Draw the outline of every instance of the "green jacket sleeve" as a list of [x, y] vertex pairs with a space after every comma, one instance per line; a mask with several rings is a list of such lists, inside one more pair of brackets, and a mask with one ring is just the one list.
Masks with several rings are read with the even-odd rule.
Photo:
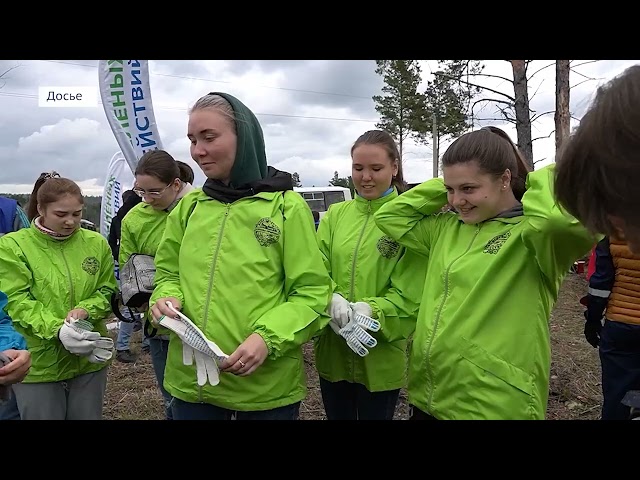
[[82, 308], [88, 312], [90, 321], [95, 324], [104, 320], [111, 312], [111, 305], [110, 300], [113, 293], [117, 291], [117, 284], [114, 269], [114, 262], [110, 247], [105, 239], [101, 237], [101, 255], [99, 277], [97, 283], [97, 289], [91, 296], [79, 302], [74, 308]]
[[401, 258], [395, 266], [390, 277], [390, 287], [384, 296], [367, 298], [362, 300], [370, 305], [374, 316], [381, 323], [380, 335], [389, 342], [407, 339], [414, 332], [425, 281], [427, 260], [426, 258], [410, 250], [405, 250]]
[[271, 358], [278, 358], [290, 350], [300, 346], [308, 341], [329, 323], [329, 317], [326, 312], [331, 293], [331, 281], [323, 262], [322, 255], [317, 247], [315, 225], [309, 207], [299, 194], [287, 191], [284, 197], [284, 215], [283, 232], [284, 244], [283, 259], [285, 275], [284, 289], [287, 298], [285, 302], [268, 311], [255, 321], [253, 330], [265, 339]]
[[154, 280], [155, 286], [149, 304], [150, 308], [159, 298], [172, 297], [178, 299], [184, 306], [184, 296], [181, 290], [179, 274], [179, 256], [180, 248], [188, 220], [195, 206], [195, 202], [187, 198], [183, 198], [167, 217], [165, 229], [154, 259], [156, 270]]
[[31, 331], [33, 335], [43, 339], [52, 339], [56, 337], [59, 329], [62, 325], [63, 320], [48, 310], [43, 303], [32, 298], [30, 292], [33, 281], [33, 274], [29, 267], [22, 251], [15, 241], [9, 236], [5, 236], [0, 239], [0, 288], [10, 300], [7, 312], [14, 322]]
[[331, 253], [332, 235], [333, 227], [332, 223], [333, 217], [331, 214], [333, 207], [332, 205], [320, 221], [316, 234], [317, 244], [322, 256], [322, 260], [331, 279], [331, 294], [335, 291], [337, 285], [333, 280], [331, 269], [331, 261], [330, 263]]
[[130, 224], [130, 217], [128, 220], [126, 216], [122, 219], [118, 259], [120, 271], [122, 269], [129, 258], [134, 252], [133, 236], [131, 235]]
[[532, 251], [543, 274], [553, 282], [569, 270], [574, 261], [591, 250], [594, 244], [598, 242], [602, 237], [597, 238], [588, 233], [585, 227], [574, 218], [561, 210], [555, 202], [553, 191], [554, 164], [532, 172], [528, 175], [526, 184], [527, 188], [522, 200], [524, 214], [528, 221], [530, 227], [523, 234], [523, 240], [528, 249]]
[[374, 215], [374, 219], [378, 228], [404, 246], [424, 256], [429, 256], [432, 234], [432, 229], [437, 227], [436, 216], [447, 203], [447, 193], [442, 179], [436, 178], [427, 181], [403, 193], [380, 208]]

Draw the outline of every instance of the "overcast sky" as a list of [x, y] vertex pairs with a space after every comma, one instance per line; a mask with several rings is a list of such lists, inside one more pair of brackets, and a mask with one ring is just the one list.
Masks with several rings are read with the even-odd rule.
[[[350, 174], [350, 147], [360, 134], [374, 127], [379, 118], [371, 96], [380, 94], [383, 83], [373, 60], [309, 61], [282, 60], [196, 61], [192, 60], [160, 61], [150, 60], [150, 81], [154, 110], [164, 148], [176, 158], [190, 163], [196, 173], [195, 185], [202, 185], [204, 177], [189, 155], [189, 142], [186, 137], [187, 109], [202, 95], [212, 90], [225, 91], [238, 97], [256, 113], [263, 127], [269, 164], [286, 171], [299, 173], [303, 186], [326, 186], [336, 170], [344, 177]], [[29, 193], [35, 180], [42, 171], [55, 170], [79, 183], [86, 195], [100, 195], [109, 160], [118, 149], [101, 104], [94, 108], [39, 108], [38, 103], [38, 86], [98, 86], [97, 60], [0, 60], [0, 74], [15, 66], [0, 82], [0, 192]], [[571, 79], [571, 114], [579, 120], [598, 86], [639, 61], [602, 60], [577, 67]], [[405, 145], [404, 165], [406, 181], [413, 183], [423, 181], [432, 177], [432, 148], [409, 141]], [[530, 81], [531, 108], [538, 113], [553, 111], [555, 104], [555, 68], [551, 66], [538, 72]], [[536, 167], [553, 162], [554, 136], [533, 143], [535, 161], [543, 159]], [[532, 138], [548, 136], [554, 129], [552, 113], [542, 117], [533, 126]], [[485, 61], [485, 73], [512, 78], [510, 66], [506, 61]], [[513, 96], [512, 84], [496, 79], [477, 79], [478, 83]], [[422, 61], [424, 83], [431, 78], [430, 71], [437, 69], [437, 61]], [[504, 128], [516, 141], [515, 126], [495, 121], [484, 121]], [[494, 107], [487, 107], [476, 114], [485, 119], [497, 118]], [[540, 60], [532, 63], [528, 71], [533, 72], [553, 62]]]

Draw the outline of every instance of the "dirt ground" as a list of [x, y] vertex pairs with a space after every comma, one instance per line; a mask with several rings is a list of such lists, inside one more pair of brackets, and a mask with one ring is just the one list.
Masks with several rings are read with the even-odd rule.
[[[549, 400], [547, 414], [548, 420], [599, 419], [601, 403], [600, 369], [597, 351], [586, 342], [582, 333], [584, 321], [583, 308], [579, 303], [580, 297], [586, 293], [587, 285], [583, 275], [569, 274], [565, 280], [551, 319], [552, 362]], [[162, 398], [157, 387], [149, 355], [141, 354], [135, 364], [124, 364], [114, 361], [109, 370], [104, 412], [105, 419], [164, 419]], [[308, 379], [309, 393], [301, 405], [300, 418], [306, 420], [317, 420], [326, 419], [321, 399], [317, 373], [314, 368], [313, 349], [308, 343], [304, 348]], [[409, 414], [406, 393], [402, 390], [395, 419], [407, 419]], [[140, 347], [140, 333], [135, 333], [132, 342], [132, 350], [138, 352]]]

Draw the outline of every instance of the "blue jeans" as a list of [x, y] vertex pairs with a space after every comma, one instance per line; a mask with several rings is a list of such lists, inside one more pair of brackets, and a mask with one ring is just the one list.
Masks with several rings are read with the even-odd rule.
[[285, 406], [263, 411], [235, 411], [216, 406], [211, 404], [186, 402], [174, 397], [172, 405], [175, 420], [231, 420], [234, 413], [237, 420], [297, 420], [299, 415], [300, 402]]
[[156, 337], [146, 337], [150, 348], [151, 359], [155, 375], [164, 401], [166, 417], [167, 420], [173, 420], [172, 403], [173, 397], [166, 391], [163, 385], [164, 375], [167, 359], [169, 340]]
[[[133, 333], [136, 324], [141, 325], [141, 314], [135, 313], [135, 322], [124, 322], [120, 321], [117, 339], [115, 349], [119, 351], [129, 350], [130, 338]], [[124, 317], [130, 319], [131, 317], [128, 309], [125, 308], [120, 311]], [[148, 338], [144, 336], [142, 343], [143, 346], [148, 345]]]
[[330, 382], [320, 377], [320, 387], [327, 420], [392, 420], [394, 415], [400, 389], [387, 391], [370, 392], [364, 385], [345, 381]]
[[602, 370], [602, 385], [603, 397], [602, 420], [628, 420], [630, 415], [630, 408], [620, 403], [628, 390], [640, 390], [640, 326], [627, 324], [615, 321], [605, 320], [600, 337], [599, 352]]
[[5, 402], [0, 403], [0, 421], [5, 420], [21, 420], [20, 415], [17, 404], [15, 395], [11, 389], [10, 398]]

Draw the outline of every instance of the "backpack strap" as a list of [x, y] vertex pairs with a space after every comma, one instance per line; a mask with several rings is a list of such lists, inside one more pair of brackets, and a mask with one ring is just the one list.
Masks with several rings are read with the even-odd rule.
[[135, 322], [135, 315], [131, 308], [127, 306], [130, 316], [130, 318], [126, 318], [120, 311], [121, 299], [121, 292], [117, 291], [111, 295], [111, 302], [110, 300], [112, 310], [115, 316], [121, 321], [127, 323], [131, 323]]
[[145, 317], [144, 330], [144, 334], [146, 338], [153, 338], [157, 334], [157, 330], [156, 328], [152, 326], [151, 322], [147, 319]]

